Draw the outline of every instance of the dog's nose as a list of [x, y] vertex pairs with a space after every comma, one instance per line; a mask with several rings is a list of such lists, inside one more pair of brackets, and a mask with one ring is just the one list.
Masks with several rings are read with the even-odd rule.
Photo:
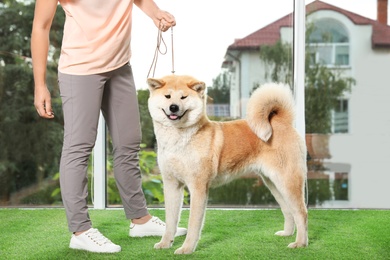
[[170, 108], [170, 111], [174, 113], [178, 111], [179, 110], [179, 106], [175, 104], [171, 104], [173, 105], [170, 105], [169, 110]]

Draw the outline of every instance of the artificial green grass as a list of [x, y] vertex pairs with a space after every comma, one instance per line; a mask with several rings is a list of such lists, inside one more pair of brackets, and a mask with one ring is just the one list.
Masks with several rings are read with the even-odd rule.
[[[122, 246], [122, 252], [114, 254], [99, 254], [69, 249], [70, 234], [67, 229], [64, 209], [0, 209], [0, 259], [226, 259], [367, 259], [390, 259], [390, 211], [386, 210], [309, 210], [309, 244], [308, 248], [290, 249], [286, 246], [295, 240], [295, 235], [291, 237], [278, 237], [273, 234], [283, 228], [283, 218], [280, 210], [207, 210], [205, 223], [201, 239], [195, 252], [191, 255], [173, 255], [174, 251], [183, 243], [185, 237], [177, 237], [172, 249], [160, 250], [153, 249], [154, 244], [159, 241], [159, 237], [133, 238], [128, 237], [129, 221], [125, 219], [123, 210], [90, 210], [90, 215], [95, 227], [114, 242]], [[186, 227], [188, 220], [189, 210], [183, 210], [180, 226]], [[152, 214], [164, 219], [164, 210], [151, 210]]]

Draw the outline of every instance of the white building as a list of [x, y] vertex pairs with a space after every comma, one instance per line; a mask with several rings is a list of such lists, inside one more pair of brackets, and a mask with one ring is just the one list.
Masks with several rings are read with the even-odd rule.
[[[308, 23], [315, 23], [316, 27], [333, 34], [331, 43], [322, 43], [319, 36], [317, 40], [314, 32], [311, 41], [317, 44], [308, 43], [307, 48], [311, 49], [313, 61], [320, 62], [330, 67], [335, 66], [342, 67], [346, 75], [355, 79], [357, 84], [353, 86], [351, 93], [346, 94], [341, 103], [340, 111], [336, 112], [333, 124], [333, 132], [328, 141], [330, 155], [325, 157], [323, 161], [328, 169], [325, 173], [330, 179], [347, 178], [343, 185], [347, 192], [347, 199], [341, 200], [332, 200], [324, 204], [326, 206], [360, 208], [390, 208], [390, 90], [390, 28], [387, 24], [387, 11], [378, 13], [378, 20], [373, 20], [320, 1], [314, 1], [306, 7]], [[280, 40], [284, 42], [292, 42], [293, 31], [292, 26], [293, 16], [290, 14], [241, 39], [236, 40], [227, 50], [223, 67], [228, 68], [231, 73], [230, 111], [231, 117], [245, 117], [246, 109], [246, 104], [253, 86], [269, 81], [265, 76], [267, 68], [259, 57], [259, 51], [262, 45], [271, 45]], [[377, 7], [380, 12], [384, 7]]]

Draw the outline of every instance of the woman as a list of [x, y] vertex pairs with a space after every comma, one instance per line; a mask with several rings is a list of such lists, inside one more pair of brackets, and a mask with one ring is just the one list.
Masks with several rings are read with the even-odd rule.
[[[66, 14], [64, 33], [58, 70], [58, 77], [64, 116], [64, 139], [60, 167], [60, 182], [62, 198], [67, 217], [69, 230], [73, 233], [70, 243], [70, 248], [85, 250], [93, 252], [119, 252], [122, 247], [113, 243], [93, 227], [88, 213], [87, 198], [87, 170], [88, 160], [96, 139], [99, 114], [101, 109], [107, 123], [113, 142], [114, 166], [115, 176], [127, 219], [131, 219], [130, 236], [162, 235], [165, 229], [165, 223], [149, 214], [141, 185], [141, 176], [138, 161], [141, 137], [138, 106], [132, 71], [129, 62], [131, 54], [130, 46], [133, 3], [150, 17], [158, 28], [165, 31], [176, 24], [174, 17], [167, 12], [160, 10], [153, 0], [59, 0], [37, 0], [32, 32], [31, 46], [35, 87], [35, 99], [34, 104], [39, 115], [48, 119], [54, 118], [50, 96], [45, 80], [49, 41], [49, 31], [59, 2]], [[186, 235], [186, 229], [180, 227], [176, 235]]]

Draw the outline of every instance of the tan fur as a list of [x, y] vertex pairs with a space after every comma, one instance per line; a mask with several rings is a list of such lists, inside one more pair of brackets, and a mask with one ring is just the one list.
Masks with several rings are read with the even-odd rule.
[[304, 200], [304, 186], [307, 172], [306, 165], [306, 149], [303, 141], [293, 127], [294, 113], [294, 104], [292, 95], [288, 86], [272, 83], [261, 87], [255, 91], [249, 101], [247, 119], [227, 122], [211, 122], [205, 114], [205, 84], [189, 76], [177, 76], [173, 75], [158, 79], [148, 79], [150, 91], [149, 108], [153, 121], [158, 147], [158, 163], [163, 177], [165, 200], [167, 229], [160, 242], [154, 246], [158, 249], [171, 247], [173, 242], [180, 216], [183, 194], [183, 187], [187, 186], [191, 194], [189, 223], [187, 236], [182, 246], [174, 254], [189, 254], [194, 251], [199, 241], [205, 215], [209, 187], [221, 185], [246, 173], [255, 173], [262, 177], [264, 182], [270, 190], [281, 207], [285, 219], [284, 230], [277, 232], [276, 235], [285, 236], [293, 236], [295, 225], [297, 229], [296, 241], [288, 245], [291, 248], [308, 246], [307, 227], [307, 211]]

